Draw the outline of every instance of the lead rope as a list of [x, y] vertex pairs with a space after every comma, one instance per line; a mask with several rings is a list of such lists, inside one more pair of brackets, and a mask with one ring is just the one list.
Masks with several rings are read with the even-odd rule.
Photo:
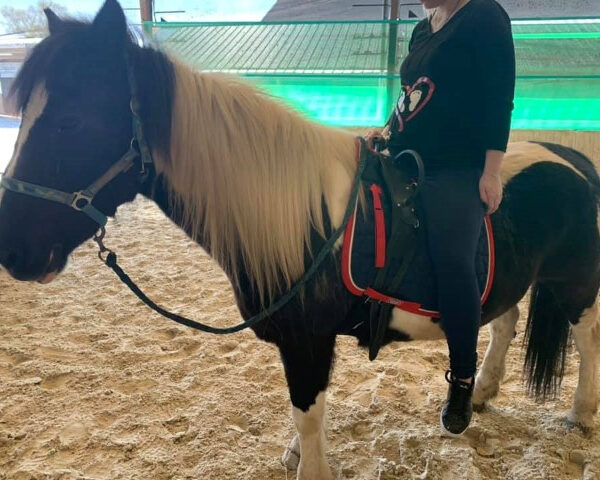
[[[354, 182], [342, 223], [334, 232], [319, 252], [311, 266], [297, 283], [284, 295], [261, 312], [247, 320], [237, 325], [223, 328], [210, 326], [187, 318], [164, 309], [149, 298], [123, 270], [118, 264], [116, 253], [104, 245], [105, 230], [103, 226], [92, 239], [100, 246], [98, 256], [143, 303], [156, 312], [165, 317], [182, 325], [208, 333], [220, 335], [233, 333], [253, 327], [279, 310], [295, 297], [299, 291], [314, 275], [333, 248], [336, 242], [342, 234], [355, 208], [363, 171], [366, 163], [366, 150], [363, 138], [359, 139], [360, 143], [359, 150], [359, 161]], [[103, 258], [103, 253], [107, 253], [106, 258]]]

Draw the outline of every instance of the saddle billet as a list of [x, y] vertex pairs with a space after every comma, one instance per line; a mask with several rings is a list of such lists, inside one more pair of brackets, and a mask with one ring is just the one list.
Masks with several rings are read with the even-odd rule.
[[372, 285], [365, 292], [369, 305], [369, 327], [370, 331], [369, 350], [369, 360], [375, 360], [382, 345], [391, 319], [391, 315], [394, 305], [375, 300], [369, 296], [369, 291], [384, 292], [394, 292], [401, 283], [410, 265], [416, 251], [418, 239], [417, 232], [421, 224], [416, 214], [415, 199], [424, 177], [424, 166], [420, 156], [415, 150], [405, 150], [392, 157], [378, 150], [385, 146], [379, 140], [370, 151], [370, 157], [362, 177], [363, 183], [368, 186], [371, 178], [378, 177], [384, 182], [383, 194], [387, 196], [391, 209], [391, 216], [389, 238], [385, 248], [385, 261], [379, 266]]

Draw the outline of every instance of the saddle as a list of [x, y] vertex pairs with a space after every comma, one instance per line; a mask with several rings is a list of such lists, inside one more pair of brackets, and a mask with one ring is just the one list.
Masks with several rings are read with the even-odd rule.
[[[435, 283], [433, 267], [426, 245], [426, 237], [418, 193], [424, 178], [424, 166], [418, 153], [412, 150], [405, 150], [394, 157], [381, 153], [382, 145], [373, 147], [361, 139], [361, 154], [366, 156], [366, 164], [361, 179], [363, 194], [362, 200], [357, 202], [354, 213], [346, 227], [342, 252], [342, 278], [347, 289], [353, 294], [361, 297], [367, 305], [357, 305], [347, 322], [348, 331], [360, 325], [365, 328], [365, 310], [368, 310], [369, 350], [369, 360], [375, 360], [384, 341], [394, 307], [431, 318], [439, 317], [437, 306], [437, 288]], [[482, 230], [475, 264], [483, 303], [490, 291], [494, 267], [493, 239], [489, 217], [486, 217], [485, 226]]]

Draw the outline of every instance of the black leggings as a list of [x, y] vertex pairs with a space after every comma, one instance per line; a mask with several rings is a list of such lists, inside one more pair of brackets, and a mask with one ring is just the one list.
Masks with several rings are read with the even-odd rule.
[[462, 169], [431, 172], [426, 177], [421, 190], [421, 199], [425, 216], [428, 242], [438, 286], [438, 305], [441, 316], [441, 325], [446, 335], [450, 354], [450, 367], [454, 376], [458, 378], [470, 378], [475, 374], [477, 359], [477, 339], [481, 316], [480, 292], [474, 267], [476, 250], [485, 212], [485, 206], [480, 198], [478, 184], [482, 172], [478, 169]]

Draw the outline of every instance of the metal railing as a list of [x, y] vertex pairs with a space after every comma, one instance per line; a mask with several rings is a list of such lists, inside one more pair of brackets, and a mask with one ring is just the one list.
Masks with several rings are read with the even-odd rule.
[[[399, 66], [407, 52], [410, 36], [417, 20], [393, 21], [331, 21], [196, 23], [144, 23], [144, 31], [165, 49], [199, 70], [227, 72], [247, 77], [275, 95], [279, 95], [314, 118], [330, 123], [348, 125], [358, 120], [363, 125], [375, 125], [385, 121], [400, 88]], [[516, 19], [512, 24], [517, 60], [517, 95], [513, 126], [520, 128], [557, 128], [600, 129], [600, 18], [556, 18], [552, 19]], [[371, 112], [361, 117], [352, 112], [365, 109]], [[349, 110], [343, 102], [351, 102], [356, 106]], [[340, 111], [330, 115], [326, 108]]]

